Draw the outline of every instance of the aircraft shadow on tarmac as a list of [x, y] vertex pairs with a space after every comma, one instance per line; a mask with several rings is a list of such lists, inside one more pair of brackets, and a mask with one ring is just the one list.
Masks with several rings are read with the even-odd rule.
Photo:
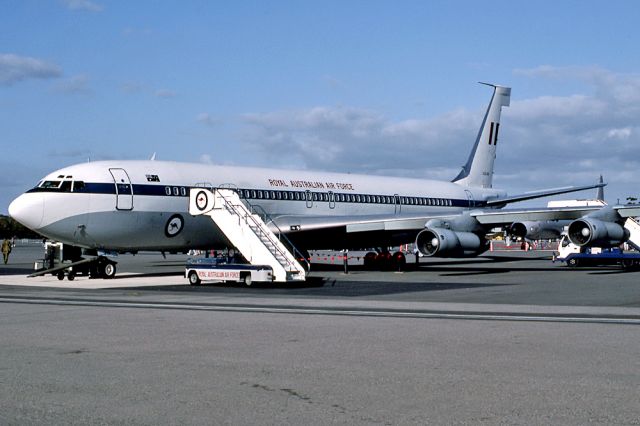
[[294, 286], [281, 284], [257, 285], [247, 288], [240, 285], [216, 284], [210, 284], [195, 288], [187, 286], [140, 287], [120, 288], [120, 290], [143, 291], [155, 290], [177, 292], [184, 292], [264, 295], [312, 296], [351, 297], [364, 297], [371, 296], [446, 290], [505, 285], [508, 284], [479, 284], [457, 283], [392, 282], [344, 282], [336, 285], [319, 285], [311, 286], [307, 284]]
[[406, 293], [439, 291], [448, 290], [516, 285], [518, 283], [508, 284], [486, 283], [462, 283], [419, 281], [377, 281], [373, 282], [365, 281], [341, 281], [319, 277], [311, 277], [304, 283], [254, 283], [250, 288], [238, 283], [211, 283], [198, 286], [183, 285], [163, 286], [154, 286], [119, 288], [113, 290], [150, 291], [204, 293], [211, 293], [264, 295], [313, 296], [350, 297], [362, 297]]

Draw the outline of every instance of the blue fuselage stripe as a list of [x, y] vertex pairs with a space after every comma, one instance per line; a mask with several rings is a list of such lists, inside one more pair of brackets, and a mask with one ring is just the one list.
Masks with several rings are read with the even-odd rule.
[[[193, 187], [160, 185], [156, 184], [132, 184], [133, 195], [140, 196], [189, 197], [189, 190]], [[362, 201], [358, 202], [352, 201], [338, 201], [336, 198], [335, 203], [384, 204], [389, 205], [400, 204], [404, 206], [433, 207], [456, 207], [460, 208], [481, 207], [486, 203], [479, 201], [471, 201], [467, 199], [448, 199], [449, 205], [419, 204], [414, 204], [407, 202], [378, 203], [373, 201], [368, 202]], [[116, 194], [116, 186], [112, 183], [96, 183], [86, 182], [81, 190], [74, 190], [73, 193], [96, 194]], [[63, 192], [56, 189], [36, 187], [26, 192], [32, 193], [35, 192]], [[307, 202], [306, 198], [306, 191], [301, 191], [305, 195], [295, 200], [293, 196], [288, 196], [287, 199], [278, 199], [278, 201], [294, 201]], [[408, 196], [401, 196], [397, 198], [409, 199], [434, 200], [440, 200], [441, 198], [418, 197]], [[239, 190], [240, 194], [246, 193], [267, 191], [263, 190], [258, 189], [254, 190]], [[249, 197], [249, 199], [272, 201], [277, 200], [269, 198]], [[330, 202], [325, 200], [313, 200], [313, 203]], [[334, 196], [340, 196], [345, 194], [335, 193]], [[362, 200], [365, 196], [361, 194]], [[372, 200], [376, 196], [371, 196]], [[294, 191], [285, 191], [293, 193]]]

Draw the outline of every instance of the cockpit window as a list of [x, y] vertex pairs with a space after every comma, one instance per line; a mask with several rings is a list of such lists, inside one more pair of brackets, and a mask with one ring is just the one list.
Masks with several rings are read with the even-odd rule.
[[85, 187], [85, 183], [82, 181], [74, 181], [73, 186], [73, 192], [81, 192], [83, 191]]
[[72, 185], [72, 181], [66, 180], [61, 183], [59, 190], [62, 192], [71, 192]]
[[74, 181], [68, 180], [64, 180], [62, 181], [56, 180], [54, 181], [44, 181], [39, 184], [39, 189], [44, 190], [60, 192], [72, 192], [72, 182]]
[[40, 188], [47, 189], [58, 189], [60, 186], [61, 181], [44, 181], [40, 184]]

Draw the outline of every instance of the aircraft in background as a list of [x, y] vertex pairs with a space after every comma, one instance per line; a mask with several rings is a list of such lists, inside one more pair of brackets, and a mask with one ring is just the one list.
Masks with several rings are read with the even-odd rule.
[[604, 186], [603, 183], [538, 191], [512, 196], [492, 187], [502, 107], [509, 106], [511, 88], [491, 84], [493, 94], [467, 162], [457, 177], [451, 181], [442, 181], [281, 169], [220, 166], [162, 161], [102, 161], [79, 164], [60, 169], [46, 176], [34, 187], [14, 200], [9, 207], [10, 216], [25, 226], [51, 239], [89, 249], [129, 252], [144, 250], [171, 251], [229, 247], [229, 241], [214, 222], [205, 217], [189, 215], [189, 193], [192, 188], [234, 188], [244, 203], [265, 214], [267, 224], [277, 232], [285, 234], [300, 249], [336, 249], [395, 246], [415, 242], [422, 255], [443, 257], [474, 256], [488, 249], [485, 236], [492, 228], [522, 221], [573, 220], [588, 215], [596, 215], [583, 220], [579, 233], [591, 234], [600, 240], [609, 238], [617, 240], [625, 236], [619, 223], [624, 215], [640, 215], [639, 209], [584, 207], [503, 210], [506, 205], [516, 202]]

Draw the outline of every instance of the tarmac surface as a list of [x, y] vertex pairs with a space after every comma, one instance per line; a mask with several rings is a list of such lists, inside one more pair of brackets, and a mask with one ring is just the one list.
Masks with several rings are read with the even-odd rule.
[[42, 249], [37, 246], [17, 246], [0, 275], [0, 424], [577, 424], [640, 424], [640, 272], [623, 272], [613, 267], [574, 269], [550, 262], [551, 252], [493, 252], [479, 258], [459, 260], [421, 259], [420, 267], [403, 273], [363, 271], [353, 267], [348, 275], [338, 267], [315, 267], [307, 284], [246, 286], [225, 284], [189, 286], [181, 274], [186, 256], [146, 254], [118, 257], [118, 278], [111, 280], [77, 278], [72, 282], [51, 277], [25, 278]]

